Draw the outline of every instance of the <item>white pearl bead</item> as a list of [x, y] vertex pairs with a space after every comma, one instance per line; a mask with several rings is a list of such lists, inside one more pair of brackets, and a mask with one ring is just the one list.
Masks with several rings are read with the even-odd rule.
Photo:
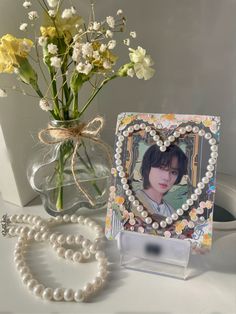
[[46, 300], [51, 300], [53, 296], [53, 289], [51, 288], [45, 288], [42, 293], [42, 298]]
[[116, 168], [118, 172], [123, 171], [123, 166], [121, 165], [117, 166]]
[[206, 177], [208, 178], [212, 178], [213, 177], [213, 173], [209, 171], [207, 172], [206, 173]]
[[188, 199], [186, 202], [188, 206], [189, 204], [189, 206], [193, 205], [193, 200], [192, 199]]
[[218, 153], [215, 151], [214, 151], [210, 154], [212, 158], [217, 158], [218, 157]]
[[145, 221], [147, 224], [151, 224], [152, 222], [152, 221], [151, 217], [147, 217], [146, 216]]
[[134, 130], [133, 126], [129, 126], [128, 129], [128, 130], [131, 134]]
[[146, 132], [150, 132], [151, 131], [151, 127], [150, 126], [146, 126], [145, 129]]
[[139, 205], [139, 201], [138, 200], [134, 200], [133, 202], [133, 206], [135, 206], [135, 207]]
[[85, 238], [81, 235], [76, 235], [75, 238], [75, 243], [78, 245], [82, 243], [84, 239]]
[[83, 291], [81, 290], [79, 290], [75, 292], [74, 295], [74, 300], [77, 302], [83, 302], [85, 298], [85, 295]]
[[90, 251], [88, 249], [84, 249], [82, 252], [82, 255], [84, 259], [89, 259], [91, 256]]
[[156, 135], [156, 131], [155, 130], [152, 130], [151, 129], [150, 134], [152, 137]]
[[73, 250], [69, 249], [68, 248], [65, 252], [65, 258], [69, 260], [71, 260], [73, 256], [74, 253]]
[[64, 222], [67, 223], [70, 221], [70, 216], [68, 214], [64, 214], [66, 215], [62, 215], [64, 216], [62, 217]]
[[155, 135], [153, 138], [153, 139], [156, 143], [160, 138], [160, 136], [159, 135]]
[[171, 217], [167, 217], [166, 219], [166, 223], [169, 224], [171, 224], [173, 221]]
[[77, 215], [73, 215], [75, 214], [71, 215], [70, 219], [72, 223], [77, 223]]
[[159, 224], [157, 222], [153, 222], [152, 227], [154, 229], [158, 229], [159, 228]]
[[171, 144], [169, 140], [165, 140], [164, 143], [164, 145], [167, 147], [171, 145], [169, 144]]
[[191, 125], [187, 125], [185, 128], [187, 132], [191, 132], [192, 130], [192, 126]]
[[42, 233], [40, 232], [36, 232], [35, 236], [34, 237], [35, 241], [40, 242], [42, 239]]
[[185, 134], [186, 133], [186, 129], [183, 127], [179, 128], [180, 135], [181, 134]]
[[38, 284], [34, 287], [33, 292], [36, 296], [41, 297], [45, 287], [41, 284]]
[[125, 177], [125, 173], [126, 172], [123, 171], [119, 172], [119, 177], [121, 177], [121, 178]]
[[198, 188], [197, 188], [194, 190], [195, 194], [200, 195], [202, 194], [202, 190]]
[[32, 279], [32, 275], [29, 273], [24, 273], [22, 277], [22, 282], [25, 284], [27, 284], [28, 281]]
[[99, 260], [105, 258], [105, 253], [104, 252], [100, 250], [101, 251], [97, 251], [97, 253], [95, 255], [96, 260]]
[[205, 139], [209, 140], [212, 136], [212, 134], [208, 132], [208, 133], [205, 134]]
[[210, 149], [212, 150], [210, 151], [216, 151], [214, 152], [218, 151], [218, 146], [214, 145], [212, 145]]
[[174, 142], [175, 140], [175, 136], [171, 135], [168, 137], [168, 139], [170, 142]]
[[210, 158], [208, 162], [210, 162], [208, 163], [213, 165], [216, 164], [216, 159], [214, 158]]
[[121, 154], [117, 153], [114, 155], [115, 160], [116, 159], [120, 159], [121, 158]]
[[160, 224], [161, 227], [164, 228], [166, 227], [167, 223], [165, 221], [161, 221]]
[[129, 135], [129, 133], [126, 129], [124, 132], [123, 130], [123, 135], [124, 137], [128, 137]]
[[130, 190], [126, 190], [125, 193], [128, 197], [129, 196], [132, 194], [132, 191]]
[[155, 143], [159, 146], [162, 146], [163, 144], [162, 140], [159, 140]]
[[8, 232], [9, 232], [10, 237], [11, 236], [14, 236], [15, 234], [15, 227], [10, 227]]
[[51, 243], [53, 243], [57, 241], [58, 234], [57, 233], [53, 233], [51, 234], [49, 239]]
[[216, 139], [215, 138], [211, 138], [209, 141], [210, 146], [211, 145], [215, 145], [216, 143]]
[[193, 128], [193, 133], [198, 133], [199, 131], [199, 127], [195, 126]]
[[143, 210], [141, 213], [141, 216], [144, 218], [146, 218], [148, 215], [147, 211]]
[[160, 146], [160, 151], [162, 152], [166, 151], [166, 147], [164, 146]]
[[173, 134], [175, 138], [178, 138], [180, 136], [180, 132], [177, 131], [176, 130]]
[[93, 245], [90, 245], [89, 249], [92, 254], [95, 254], [97, 250], [97, 246], [95, 244], [91, 244]]
[[183, 203], [182, 208], [184, 211], [188, 210], [189, 206], [188, 204], [184, 204]]
[[192, 200], [196, 201], [198, 199], [198, 195], [194, 194], [192, 194], [191, 197]]
[[30, 273], [30, 270], [28, 266], [24, 266], [20, 268], [19, 271], [19, 272], [22, 277], [25, 273], [26, 274]]
[[98, 288], [102, 286], [102, 282], [103, 283], [101, 278], [100, 277], [96, 277], [92, 280], [92, 284], [96, 287]]
[[73, 300], [74, 298], [74, 290], [72, 289], [65, 289], [64, 292], [64, 300], [68, 302]]
[[117, 147], [122, 147], [123, 143], [121, 141], [117, 141], [116, 144]]
[[142, 205], [138, 205], [140, 206], [137, 206], [136, 210], [139, 212], [142, 212], [144, 208]]
[[118, 149], [117, 147], [115, 151], [117, 152], [115, 153], [121, 154], [122, 152], [122, 150], [119, 146]]
[[205, 186], [206, 185], [202, 182], [199, 182], [197, 185], [199, 189], [203, 189]]
[[90, 295], [93, 291], [93, 285], [91, 283], [87, 283], [84, 287], [83, 290], [85, 294], [86, 295]]
[[[86, 239], [82, 242], [82, 246], [83, 248], [88, 248], [91, 245], [91, 241], [87, 239]], [[95, 228], [94, 228], [95, 229]], [[96, 231], [96, 230], [95, 231]]]
[[56, 250], [59, 257], [65, 258], [65, 249], [62, 247], [58, 247], [57, 250]]
[[82, 216], [79, 216], [77, 220], [77, 221], [79, 224], [83, 224], [84, 223], [84, 219], [86, 219]]
[[173, 213], [171, 216], [171, 217], [173, 220], [177, 220], [178, 218], [178, 214], [177, 213]]
[[119, 135], [118, 138], [119, 141], [124, 141], [124, 136], [123, 135]]
[[126, 184], [127, 183], [127, 179], [126, 178], [122, 178], [121, 181], [122, 184]]
[[53, 293], [53, 298], [55, 301], [59, 301], [63, 300], [64, 296], [64, 289], [62, 288], [56, 288]]
[[33, 290], [38, 283], [37, 280], [33, 279], [32, 279], [27, 282], [27, 286], [30, 291], [34, 291]]
[[207, 177], [203, 177], [202, 180], [203, 183], [206, 184], [210, 181], [209, 180]]
[[61, 215], [60, 217], [59, 215], [55, 217], [55, 221], [58, 223], [62, 223], [63, 219]]
[[146, 125], [143, 123], [141, 123], [140, 126], [141, 129], [145, 129]]
[[45, 241], [49, 239], [50, 233], [46, 231], [46, 233], [45, 231], [42, 235], [42, 240]]
[[115, 162], [117, 166], [118, 164], [118, 166], [122, 164], [122, 163], [121, 159], [117, 159]]
[[60, 234], [57, 236], [57, 240], [56, 240], [59, 244], [63, 245], [66, 241], [66, 236], [64, 234]]
[[73, 245], [75, 243], [75, 239], [74, 235], [68, 235], [66, 238], [66, 243], [69, 245]]
[[123, 188], [124, 190], [128, 190], [129, 189], [129, 185], [127, 184], [123, 184]]
[[202, 128], [201, 131], [200, 129], [198, 133], [199, 135], [200, 136], [204, 136], [205, 134], [205, 132]]
[[132, 202], [136, 199], [135, 198], [133, 195], [130, 195], [128, 198], [129, 201]]

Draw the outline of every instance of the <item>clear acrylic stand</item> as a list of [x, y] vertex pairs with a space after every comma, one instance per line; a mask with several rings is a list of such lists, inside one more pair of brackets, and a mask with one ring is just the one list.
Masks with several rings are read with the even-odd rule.
[[121, 230], [116, 237], [121, 259], [121, 265], [126, 268], [131, 269], [169, 276], [181, 279], [187, 279], [188, 275], [188, 265], [191, 248], [191, 243], [188, 241], [171, 238], [167, 238], [133, 232]]

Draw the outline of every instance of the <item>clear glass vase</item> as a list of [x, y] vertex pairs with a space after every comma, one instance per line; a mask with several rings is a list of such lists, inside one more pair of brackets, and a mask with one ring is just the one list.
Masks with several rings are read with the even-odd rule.
[[[32, 188], [40, 194], [44, 207], [49, 214], [54, 216], [68, 213], [70, 214], [83, 207], [91, 209], [97, 209], [106, 205], [108, 197], [108, 191], [110, 183], [110, 162], [108, 152], [111, 154], [111, 148], [106, 145], [106, 148], [100, 143], [88, 138], [82, 136], [79, 139], [77, 150], [76, 147], [77, 139], [68, 139], [52, 144], [43, 144], [30, 161], [27, 171], [28, 180]], [[70, 128], [79, 124], [79, 120], [74, 120], [62, 121], [52, 120], [49, 127], [58, 128]], [[74, 163], [71, 162], [74, 154]]]

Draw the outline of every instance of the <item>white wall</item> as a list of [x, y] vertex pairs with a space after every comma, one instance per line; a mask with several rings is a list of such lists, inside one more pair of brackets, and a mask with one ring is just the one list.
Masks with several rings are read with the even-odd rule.
[[[236, 175], [235, 159], [236, 153], [236, 38], [236, 0], [98, 0], [96, 6], [97, 16], [102, 17], [115, 14], [118, 8], [122, 8], [127, 17], [127, 26], [129, 30], [136, 30], [138, 35], [136, 43], [146, 48], [155, 61], [156, 75], [152, 80], [146, 82], [135, 79], [125, 78], [114, 81], [105, 87], [98, 97], [98, 108], [95, 101], [88, 115], [95, 115], [98, 111], [105, 116], [107, 122], [103, 133], [104, 139], [113, 144], [116, 117], [118, 113], [124, 111], [189, 113], [219, 115], [222, 119], [222, 131], [218, 169], [222, 172]], [[33, 195], [31, 189], [26, 180], [26, 174], [27, 159], [36, 144], [32, 137], [37, 138], [37, 131], [46, 124], [48, 116], [38, 108], [38, 99], [29, 98], [19, 94], [12, 94], [8, 99], [0, 99], [0, 122], [5, 140], [12, 172], [9, 176], [15, 176], [16, 188], [11, 190], [18, 191], [18, 196], [25, 204]], [[18, 29], [19, 24], [26, 20], [25, 16], [26, 12], [21, 6], [23, 0], [0, 0], [0, 36], [8, 32], [18, 36], [23, 36]], [[12, 84], [12, 76], [0, 76], [0, 86]], [[81, 11], [83, 15], [86, 11], [87, 0], [73, 1], [76, 5], [81, 3]], [[2, 172], [0, 187], [6, 181]], [[5, 153], [4, 144], [1, 148], [1, 153]], [[37, 1], [31, 0], [35, 6]]]
[[220, 151], [218, 170], [225, 173], [236, 175], [236, 40], [236, 0], [148, 0], [144, 1], [138, 0], [104, 0], [98, 2], [101, 14], [111, 14], [121, 7], [127, 15], [127, 27], [136, 30], [138, 35], [137, 41], [150, 52], [155, 62], [156, 74], [154, 78], [146, 82], [135, 79], [124, 78], [113, 82], [103, 90], [99, 98], [99, 111], [105, 114], [107, 122], [104, 132], [104, 139], [113, 144], [116, 116], [119, 112], [126, 111], [154, 112], [163, 113], [188, 113], [220, 115], [222, 120]]

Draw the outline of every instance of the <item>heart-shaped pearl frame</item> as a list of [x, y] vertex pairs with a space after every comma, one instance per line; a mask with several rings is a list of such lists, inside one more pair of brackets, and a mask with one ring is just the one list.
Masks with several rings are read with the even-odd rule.
[[[213, 172], [217, 161], [218, 153], [218, 148], [217, 143], [211, 132], [207, 132], [203, 129], [196, 126], [192, 126], [188, 124], [185, 126], [181, 126], [176, 128], [172, 135], [168, 136], [166, 140], [162, 140], [159, 134], [160, 130], [153, 125], [144, 123], [137, 123], [131, 126], [128, 126], [124, 129], [123, 127], [119, 129], [119, 133], [117, 137], [115, 155], [115, 163], [119, 178], [120, 177], [122, 186], [125, 194], [128, 198], [128, 200], [136, 210], [140, 213], [146, 224], [152, 226], [153, 230], [161, 229], [165, 229], [166, 227], [171, 225], [181, 217], [184, 213], [189, 211], [190, 207], [198, 200], [205, 186], [213, 176]], [[181, 135], [188, 134], [197, 134], [200, 136], [205, 138], [209, 143], [211, 151], [206, 173], [198, 183], [196, 188], [190, 198], [183, 204], [181, 208], [177, 209], [175, 213], [163, 220], [159, 223], [153, 220], [148, 214], [148, 212], [140, 202], [133, 194], [132, 190], [128, 183], [128, 175], [122, 164], [121, 156], [123, 149], [124, 141], [126, 137], [131, 136], [135, 132], [141, 131], [142, 130], [149, 134], [159, 147], [161, 152], [165, 152], [168, 146], [175, 142]], [[133, 220], [132, 218], [130, 224], [135, 225], [135, 215]]]

